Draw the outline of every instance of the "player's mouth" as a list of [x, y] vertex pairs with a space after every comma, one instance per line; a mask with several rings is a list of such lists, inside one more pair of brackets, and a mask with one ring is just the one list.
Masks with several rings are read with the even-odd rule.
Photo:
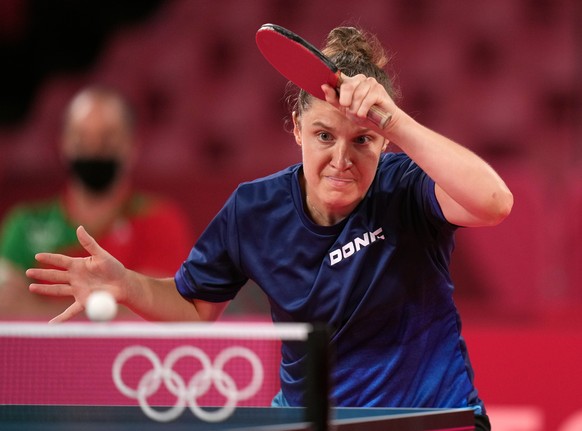
[[349, 178], [333, 176], [326, 176], [325, 178], [330, 185], [336, 188], [344, 188], [349, 186], [353, 184], [355, 181], [353, 178]]

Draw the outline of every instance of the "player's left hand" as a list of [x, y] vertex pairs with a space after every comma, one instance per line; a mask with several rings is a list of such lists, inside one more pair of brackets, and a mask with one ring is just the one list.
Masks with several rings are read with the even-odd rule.
[[74, 303], [50, 322], [59, 322], [69, 320], [84, 310], [86, 301], [90, 293], [95, 290], [106, 290], [111, 293], [117, 302], [122, 303], [125, 298], [125, 277], [128, 271], [121, 263], [99, 245], [86, 231], [83, 227], [78, 227], [77, 232], [78, 240], [85, 250], [89, 253], [88, 257], [81, 258], [51, 253], [40, 253], [36, 255], [36, 261], [56, 269], [40, 268], [32, 268], [27, 270], [26, 275], [30, 278], [47, 282], [46, 284], [38, 283], [32, 283], [29, 287], [31, 292], [54, 296], [70, 296], [74, 297]]

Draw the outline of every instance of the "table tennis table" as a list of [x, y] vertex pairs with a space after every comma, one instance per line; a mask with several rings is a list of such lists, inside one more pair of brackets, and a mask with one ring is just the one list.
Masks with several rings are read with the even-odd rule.
[[[173, 421], [164, 423], [153, 421], [144, 415], [138, 406], [78, 406], [0, 405], [0, 429], [7, 431], [25, 430], [30, 431], [76, 430], [91, 431], [153, 431], [157, 430], [174, 431], [212, 431], [216, 430], [247, 431], [291, 431], [310, 430], [311, 426], [305, 419], [305, 409], [294, 407], [240, 407], [227, 421], [212, 423], [204, 422], [192, 415], [183, 415]], [[363, 430], [368, 431], [461, 431], [474, 430], [474, 414], [472, 409], [416, 409], [394, 408], [332, 408], [330, 414], [331, 422], [330, 429], [341, 431]]]

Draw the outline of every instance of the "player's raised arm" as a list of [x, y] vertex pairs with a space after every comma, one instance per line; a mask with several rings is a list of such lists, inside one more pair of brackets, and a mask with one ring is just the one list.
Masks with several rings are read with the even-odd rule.
[[27, 277], [45, 282], [30, 284], [30, 290], [35, 293], [53, 296], [72, 296], [75, 302], [50, 322], [59, 322], [69, 320], [83, 311], [89, 294], [96, 290], [107, 290], [117, 302], [126, 306], [139, 315], [149, 320], [216, 320], [224, 308], [226, 304], [212, 304], [199, 301], [189, 302], [177, 292], [173, 278], [155, 279], [124, 268], [122, 263], [101, 247], [87, 232], [82, 226], [77, 229], [78, 240], [85, 250], [89, 253], [88, 257], [78, 258], [52, 253], [38, 253], [35, 259], [46, 268], [32, 268], [27, 271]]
[[435, 192], [443, 213], [449, 222], [461, 226], [472, 227], [497, 225], [508, 216], [513, 206], [513, 195], [503, 180], [492, 167], [476, 154], [467, 148], [416, 122], [412, 117], [403, 114], [398, 118], [399, 124], [392, 125], [393, 129], [387, 130], [387, 135], [393, 136], [392, 140], [416, 162], [436, 183]]
[[[445, 216], [449, 222], [462, 226], [491, 226], [499, 223], [510, 213], [513, 203], [513, 195], [501, 178], [489, 164], [467, 148], [436, 132], [422, 125], [396, 106], [384, 87], [374, 79], [361, 75], [345, 78], [338, 96], [335, 90], [327, 85], [322, 86], [327, 101], [338, 108], [349, 118], [359, 124], [367, 124], [373, 127], [387, 139], [397, 145], [415, 161], [436, 183], [436, 195]], [[379, 128], [367, 119], [367, 113], [373, 105], [392, 115], [391, 119], [385, 128]]]

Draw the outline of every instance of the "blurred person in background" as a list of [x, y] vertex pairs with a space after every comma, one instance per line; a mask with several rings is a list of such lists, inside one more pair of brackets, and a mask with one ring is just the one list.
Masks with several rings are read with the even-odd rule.
[[95, 86], [83, 89], [73, 97], [65, 112], [60, 145], [60, 155], [68, 173], [65, 189], [58, 196], [37, 202], [19, 204], [6, 215], [0, 231], [0, 319], [44, 319], [66, 308], [68, 301], [30, 293], [28, 289], [29, 280], [25, 277], [25, 269], [35, 264], [35, 253], [42, 251], [60, 252], [84, 257], [86, 253], [78, 244], [75, 231], [77, 226], [82, 225], [129, 268], [155, 276], [170, 276], [188, 253], [193, 239], [190, 225], [181, 209], [169, 201], [133, 190], [131, 172], [136, 159], [133, 112], [127, 101], [114, 89]]

